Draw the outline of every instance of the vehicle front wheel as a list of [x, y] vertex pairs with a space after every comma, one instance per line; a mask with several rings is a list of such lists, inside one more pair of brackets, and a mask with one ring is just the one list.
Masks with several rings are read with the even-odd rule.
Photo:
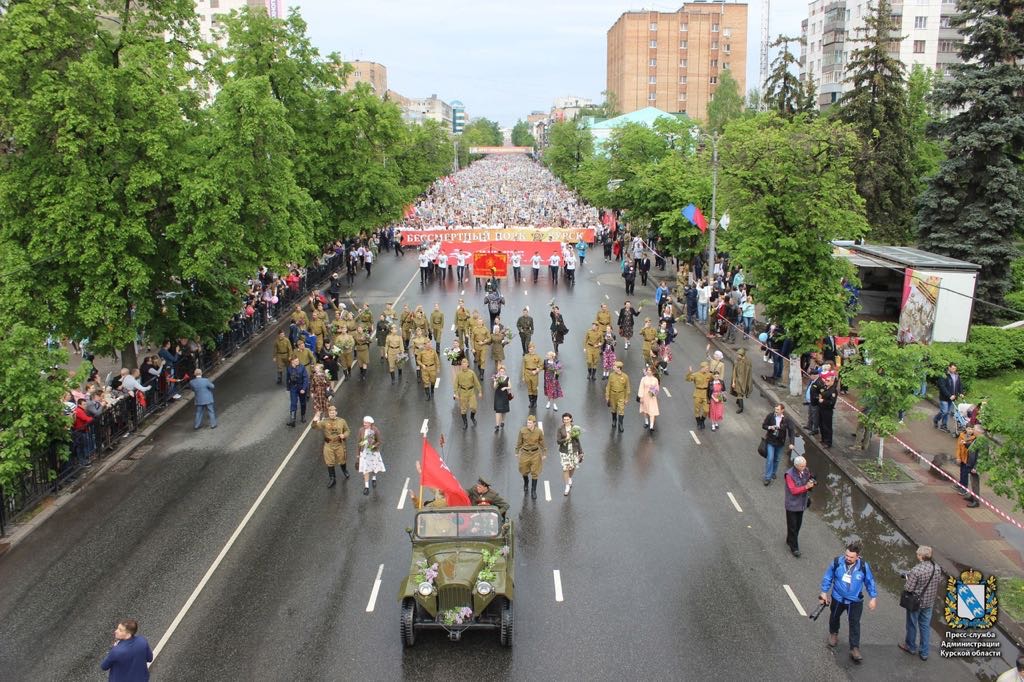
[[415, 632], [414, 625], [416, 609], [416, 601], [412, 598], [407, 598], [402, 601], [400, 624], [400, 629], [401, 639], [404, 647], [412, 647], [415, 643]]
[[502, 646], [509, 647], [513, 646], [513, 608], [511, 603], [508, 599], [504, 599], [502, 604], [500, 613], [501, 617], [500, 638], [500, 642]]

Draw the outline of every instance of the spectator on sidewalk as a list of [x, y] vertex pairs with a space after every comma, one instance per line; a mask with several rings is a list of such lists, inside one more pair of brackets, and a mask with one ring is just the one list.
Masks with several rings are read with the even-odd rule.
[[968, 456], [966, 464], [968, 472], [969, 483], [971, 494], [967, 496], [968, 500], [967, 507], [972, 508], [977, 508], [980, 504], [979, 500], [980, 490], [980, 475], [977, 469], [977, 465], [980, 458], [988, 454], [988, 440], [984, 435], [984, 430], [979, 424], [973, 427], [975, 433], [975, 437], [972, 443], [968, 447]]
[[974, 427], [969, 426], [957, 436], [956, 455], [959, 468], [959, 486], [955, 487], [962, 497], [968, 497], [968, 491], [970, 467], [968, 463], [969, 459], [969, 449], [977, 437], [977, 434]]
[[201, 427], [204, 419], [204, 410], [209, 416], [210, 428], [214, 430], [217, 426], [217, 420], [215, 414], [213, 392], [215, 387], [214, 383], [204, 377], [201, 369], [196, 369], [194, 377], [190, 383], [190, 386], [195, 394], [195, 403], [196, 409], [194, 423], [194, 429], [197, 430]]
[[822, 385], [816, 389], [817, 383], [811, 389], [811, 402], [818, 404], [818, 414], [821, 442], [827, 448], [831, 448], [833, 444], [833, 419], [835, 406], [838, 398], [838, 388], [836, 382], [836, 374], [834, 370], [821, 374]]
[[148, 665], [154, 658], [152, 650], [146, 638], [137, 634], [138, 622], [133, 619], [122, 619], [118, 624], [114, 632], [114, 643], [106, 657], [100, 664], [101, 669], [109, 672], [109, 682], [146, 682], [150, 679]]
[[89, 426], [95, 418], [89, 414], [86, 407], [88, 402], [86, 398], [79, 398], [73, 411], [72, 442], [73, 450], [80, 467], [90, 467]]
[[940, 585], [944, 584], [942, 572], [932, 560], [932, 548], [928, 546], [920, 546], [917, 550], [916, 555], [919, 563], [906, 574], [904, 590], [916, 594], [920, 608], [914, 610], [906, 609], [906, 639], [897, 646], [910, 655], [918, 654], [921, 660], [927, 660], [929, 655], [930, 627], [933, 608]]
[[945, 374], [938, 382], [939, 396], [939, 411], [933, 418], [933, 427], [948, 431], [947, 423], [953, 402], [963, 396], [963, 388], [956, 364], [950, 363]]
[[873, 611], [877, 605], [877, 590], [873, 574], [868, 563], [861, 558], [861, 546], [859, 540], [848, 544], [844, 555], [835, 558], [825, 571], [821, 583], [819, 600], [830, 606], [828, 647], [837, 647], [841, 618], [844, 611], [848, 613], [850, 657], [858, 665], [863, 659], [860, 650], [860, 622], [863, 609], [863, 590], [866, 589], [869, 596], [868, 609]]

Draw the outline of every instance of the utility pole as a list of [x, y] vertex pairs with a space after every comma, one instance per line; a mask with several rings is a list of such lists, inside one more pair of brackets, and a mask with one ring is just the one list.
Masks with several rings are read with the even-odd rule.
[[719, 134], [717, 132], [710, 134], [705, 133], [701, 136], [710, 140], [712, 147], [712, 197], [711, 216], [708, 255], [708, 268], [709, 278], [713, 274], [716, 257], [716, 237], [718, 225], [717, 214], [717, 182], [719, 166], [718, 146], [719, 140]]

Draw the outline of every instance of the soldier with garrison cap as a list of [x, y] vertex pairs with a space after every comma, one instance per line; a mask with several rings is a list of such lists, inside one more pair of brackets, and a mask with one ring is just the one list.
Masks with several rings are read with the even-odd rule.
[[702, 431], [705, 427], [705, 420], [708, 415], [709, 404], [708, 401], [708, 387], [713, 378], [713, 376], [708, 368], [708, 361], [700, 362], [698, 371], [694, 372], [692, 366], [688, 368], [687, 380], [694, 383], [693, 403], [694, 407], [694, 413], [698, 428]]
[[528, 352], [523, 358], [522, 375], [522, 379], [526, 385], [529, 399], [529, 409], [536, 409], [537, 403], [540, 380], [540, 375], [543, 369], [543, 361], [537, 353], [535, 344], [530, 343], [528, 347]]
[[344, 477], [348, 480], [346, 445], [350, 430], [346, 420], [337, 416], [337, 409], [333, 405], [327, 408], [327, 419], [322, 419], [320, 411], [314, 412], [312, 428], [322, 430], [324, 439], [323, 454], [324, 462], [328, 468], [329, 478], [328, 489], [336, 484], [335, 465], [339, 465]]
[[629, 377], [624, 373], [622, 361], [615, 361], [614, 369], [607, 382], [605, 392], [605, 398], [611, 412], [612, 420], [612, 429], [616, 429], [616, 422], [620, 433], [624, 431], [624, 418], [625, 406], [631, 393]]
[[470, 369], [468, 359], [464, 357], [461, 361], [459, 371], [455, 374], [454, 385], [454, 398], [458, 401], [464, 430], [468, 428], [467, 410], [474, 425], [476, 424], [475, 414], [477, 409], [477, 398], [482, 398], [482, 387], [477, 374]]
[[523, 476], [524, 494], [529, 490], [532, 499], [536, 499], [537, 480], [542, 471], [544, 460], [547, 454], [543, 431], [538, 426], [536, 416], [531, 414], [527, 418], [527, 424], [520, 430], [515, 448], [515, 452], [519, 462], [519, 472]]

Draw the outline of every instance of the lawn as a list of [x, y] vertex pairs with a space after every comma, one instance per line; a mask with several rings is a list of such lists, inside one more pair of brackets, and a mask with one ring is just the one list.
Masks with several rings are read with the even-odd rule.
[[1014, 402], [1008, 391], [1009, 386], [1016, 381], [1024, 381], [1024, 369], [1014, 369], [992, 377], [974, 379], [969, 382], [967, 396], [968, 402], [977, 403], [983, 398], [988, 398], [991, 407], [999, 411], [1014, 409]]
[[1000, 579], [997, 586], [1001, 607], [1009, 616], [1018, 622], [1024, 622], [1024, 580], [1017, 578], [1004, 578]]

